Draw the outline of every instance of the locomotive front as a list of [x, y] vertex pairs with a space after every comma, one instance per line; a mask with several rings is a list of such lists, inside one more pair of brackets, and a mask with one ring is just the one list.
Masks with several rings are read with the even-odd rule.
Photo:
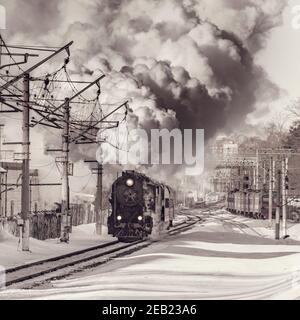
[[116, 237], [121, 241], [133, 241], [144, 238], [147, 234], [151, 233], [151, 218], [144, 215], [143, 184], [143, 177], [133, 172], [127, 171], [113, 183], [112, 192], [110, 201], [112, 206], [112, 213], [108, 219], [108, 233]]

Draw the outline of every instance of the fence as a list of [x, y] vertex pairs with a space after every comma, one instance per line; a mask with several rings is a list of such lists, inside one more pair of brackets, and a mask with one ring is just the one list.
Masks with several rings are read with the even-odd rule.
[[[54, 211], [42, 211], [33, 213], [30, 217], [30, 237], [40, 240], [55, 239], [60, 237], [61, 221], [61, 213]], [[85, 224], [95, 223], [95, 212], [93, 206], [90, 204], [72, 204], [70, 210], [71, 208], [71, 220], [72, 226], [76, 226], [80, 225]], [[17, 217], [9, 217], [1, 220], [0, 221], [2, 228], [9, 233], [19, 238], [19, 228], [17, 222]], [[103, 220], [105, 223], [108, 212], [107, 208], [104, 212], [104, 218]]]
[[72, 222], [72, 226], [76, 226], [84, 224], [94, 223], [96, 221], [95, 212], [93, 208], [90, 204], [72, 204], [70, 208], [71, 210]]

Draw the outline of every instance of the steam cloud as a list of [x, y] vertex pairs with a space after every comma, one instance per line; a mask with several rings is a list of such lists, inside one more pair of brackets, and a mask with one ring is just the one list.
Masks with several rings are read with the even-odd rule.
[[[83, 77], [93, 75], [94, 71], [100, 69], [108, 75], [102, 83], [102, 103], [116, 103], [129, 98], [131, 111], [128, 120], [129, 126], [143, 128], [204, 128], [207, 140], [221, 131], [230, 132], [243, 123], [248, 114], [278, 97], [280, 91], [268, 78], [263, 69], [255, 64], [255, 56], [264, 46], [270, 30], [281, 24], [283, 11], [288, 1], [276, 0], [269, 1], [257, 0], [150, 0], [72, 0], [36, 1], [7, 0], [3, 2], [7, 9], [9, 42], [20, 43], [38, 42], [44, 45], [65, 43], [73, 39], [75, 43], [72, 49], [71, 66], [73, 72]], [[75, 155], [78, 161], [88, 149], [82, 146]], [[18, 14], [26, 15], [26, 19], [18, 19]]]

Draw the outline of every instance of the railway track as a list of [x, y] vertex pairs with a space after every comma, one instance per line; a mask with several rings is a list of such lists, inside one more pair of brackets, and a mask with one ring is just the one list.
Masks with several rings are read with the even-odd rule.
[[249, 232], [246, 232], [245, 229], [246, 229], [250, 230], [253, 234], [254, 235], [261, 237], [263, 237], [264, 236], [250, 226], [245, 223], [237, 221], [235, 221], [236, 217], [237, 216], [231, 217], [233, 218], [227, 217], [229, 218], [225, 218], [218, 216], [216, 217], [212, 216], [213, 211], [214, 213], [215, 207], [214, 209], [210, 209], [206, 211], [210, 214], [209, 215], [208, 218], [211, 219], [219, 221], [223, 223], [224, 227], [227, 225], [228, 226], [234, 227], [238, 229], [243, 233], [249, 235]]
[[201, 221], [202, 221], [202, 218], [197, 216], [192, 216], [188, 217], [189, 221], [186, 223], [182, 223], [182, 226], [177, 225], [174, 229], [170, 230], [169, 230], [168, 234], [171, 235], [175, 235], [181, 232], [186, 231], [190, 229], [195, 225]]
[[6, 287], [21, 283], [32, 285], [33, 280], [35, 282], [43, 282], [61, 278], [75, 272], [91, 267], [97, 266], [105, 263], [113, 258], [125, 255], [143, 248], [150, 244], [142, 243], [145, 241], [141, 240], [136, 242], [123, 244], [117, 241], [107, 243], [103, 246], [95, 247], [81, 251], [74, 252], [70, 254], [56, 257], [49, 260], [41, 261], [32, 264], [6, 270]]
[[[222, 217], [214, 211], [222, 209], [222, 207], [219, 202], [219, 204], [212, 204], [203, 208], [199, 209], [200, 213], [200, 214], [195, 215], [203, 222], [207, 220], [213, 220], [218, 221], [222, 223], [224, 227], [238, 228], [242, 233], [249, 235], [252, 235], [249, 233], [244, 229], [248, 229], [252, 234], [253, 235], [261, 237], [265, 237], [263, 235], [250, 226], [245, 223], [241, 221], [236, 221], [236, 216], [231, 217], [224, 218], [226, 217]], [[181, 211], [181, 214], [185, 215], [185, 213]]]
[[220, 222], [221, 220], [224, 225], [228, 225], [236, 228], [240, 230], [242, 233], [250, 235], [249, 234], [249, 232], [246, 232], [245, 229], [246, 229], [250, 230], [253, 234], [257, 236], [262, 237], [262, 235], [258, 232], [246, 224], [241, 222], [234, 221], [234, 219], [222, 219], [221, 217]]
[[[115, 258], [127, 255], [151, 245], [152, 241], [147, 239], [129, 243], [122, 243], [118, 241], [114, 241], [103, 244], [82, 250], [40, 261], [12, 268], [6, 270], [6, 287], [12, 287], [21, 285], [22, 288], [31, 288], [55, 279], [60, 279], [77, 272], [90, 268], [99, 266]], [[179, 223], [166, 233], [172, 236], [189, 229], [199, 222], [200, 218], [189, 218], [190, 221]]]

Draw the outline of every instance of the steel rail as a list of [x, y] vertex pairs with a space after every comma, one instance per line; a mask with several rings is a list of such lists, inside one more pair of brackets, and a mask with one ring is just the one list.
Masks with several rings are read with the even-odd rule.
[[[31, 263], [11, 268], [6, 270], [6, 286], [8, 287], [19, 283], [46, 275], [50, 275], [50, 277], [44, 279], [44, 281], [48, 281], [56, 277], [51, 277], [51, 273], [61, 270], [88, 262], [92, 262], [88, 265], [85, 265], [85, 268], [96, 266], [108, 262], [102, 260], [98, 261], [94, 261], [98, 259], [113, 254], [128, 254], [141, 249], [150, 245], [152, 241], [148, 239], [144, 239], [122, 245], [119, 241], [113, 241], [89, 248], [72, 252], [70, 253]], [[170, 235], [174, 235], [180, 232], [188, 229], [197, 223], [201, 220], [199, 217], [195, 217], [192, 222], [186, 222], [180, 223], [166, 233]], [[63, 276], [67, 276], [77, 270], [72, 270]], [[52, 264], [58, 261], [58, 264], [54, 265]], [[29, 272], [25, 273], [27, 268]], [[48, 263], [50, 267], [46, 267]], [[88, 255], [89, 252], [93, 254]], [[140, 244], [145, 244], [141, 246]]]

